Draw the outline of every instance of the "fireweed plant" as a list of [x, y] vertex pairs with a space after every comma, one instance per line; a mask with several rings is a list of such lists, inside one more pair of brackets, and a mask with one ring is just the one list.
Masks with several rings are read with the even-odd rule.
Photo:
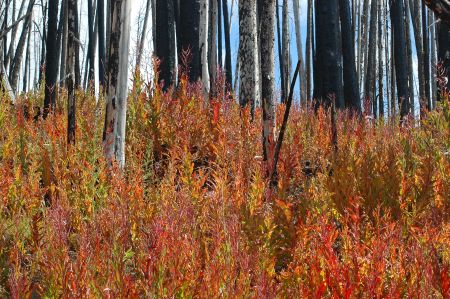
[[[45, 120], [33, 117], [43, 100], [43, 93], [23, 95], [13, 107], [2, 93], [0, 105], [0, 297], [19, 298], [217, 298], [450, 298], [450, 281], [449, 277], [450, 111], [446, 94], [437, 109], [431, 112], [418, 124], [411, 121], [399, 127], [397, 118], [370, 120], [343, 111], [336, 114], [337, 151], [333, 144], [330, 112], [321, 108], [317, 112], [293, 106], [287, 128], [278, 166], [278, 185], [272, 189], [266, 176], [268, 164], [261, 159], [261, 111], [256, 109], [253, 122], [248, 109], [241, 110], [232, 95], [219, 92], [213, 99], [205, 99], [201, 86], [189, 84], [186, 77], [181, 77], [178, 88], [164, 93], [159, 87], [153, 88], [137, 81], [129, 97], [126, 146], [126, 168], [122, 171], [105, 163], [102, 147], [103, 99], [96, 100], [90, 93], [77, 92], [77, 115], [76, 144], [68, 146], [66, 140], [65, 94], [63, 90], [56, 111]], [[284, 105], [278, 105], [277, 120], [283, 119]]]

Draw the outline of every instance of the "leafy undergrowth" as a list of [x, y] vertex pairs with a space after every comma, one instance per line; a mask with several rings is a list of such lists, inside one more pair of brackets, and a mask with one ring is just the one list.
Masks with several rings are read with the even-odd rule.
[[[450, 116], [448, 105], [443, 105], [419, 126], [399, 127], [396, 120], [371, 122], [348, 117], [342, 113], [337, 116], [338, 150], [335, 154], [332, 143], [329, 113], [320, 109], [317, 114], [295, 108], [291, 115], [280, 159], [278, 188], [272, 193], [265, 178], [267, 167], [261, 157], [261, 111], [257, 110], [253, 123], [247, 110], [242, 110], [230, 99], [213, 102], [207, 106], [199, 87], [189, 86], [184, 82], [175, 97], [137, 87], [129, 97], [126, 157], [126, 168], [122, 174], [115, 168], [109, 170], [102, 154], [103, 98], [98, 105], [90, 94], [78, 93], [76, 145], [67, 148], [64, 106], [46, 120], [33, 121], [33, 107], [42, 101], [41, 95], [29, 95], [14, 107], [2, 99], [0, 112], [0, 297], [131, 298], [139, 297], [214, 298], [381, 298], [449, 298], [450, 236], [449, 232]], [[277, 116], [280, 120], [284, 109], [280, 105]]]

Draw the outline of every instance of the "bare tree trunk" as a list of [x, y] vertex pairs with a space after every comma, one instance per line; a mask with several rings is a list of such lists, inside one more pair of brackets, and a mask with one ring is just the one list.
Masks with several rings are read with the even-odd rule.
[[296, 36], [296, 43], [297, 47], [298, 59], [301, 63], [301, 67], [299, 79], [300, 97], [300, 101], [303, 105], [306, 101], [306, 71], [303, 56], [303, 49], [301, 33], [300, 19], [300, 15], [299, 0], [293, 0], [294, 20]]
[[215, 97], [217, 93], [216, 90], [217, 66], [218, 68], [217, 61], [217, 49], [216, 45], [217, 37], [217, 11], [218, 7], [217, 4], [217, 0], [209, 0], [211, 5], [210, 10], [210, 36], [208, 45], [209, 51], [209, 65], [210, 81], [211, 97]]
[[277, 35], [278, 55], [279, 61], [281, 88], [281, 102], [284, 102], [286, 97], [285, 90], [284, 65], [284, 61], [282, 53], [282, 43], [281, 32], [280, 23], [279, 4], [279, 0], [276, 0], [276, 11]]
[[97, 20], [98, 24], [97, 28], [98, 36], [98, 76], [100, 89], [105, 86], [105, 58], [106, 54], [105, 45], [105, 5], [104, 0], [97, 0]]
[[[7, 49], [7, 35], [5, 34], [2, 39], [3, 41], [2, 52], [3, 50], [2, 56], [3, 56], [1, 61], [5, 66], [7, 63], [7, 54], [8, 56]], [[5, 0], [5, 5], [4, 9], [5, 13], [2, 25], [2, 30], [5, 31], [8, 25], [8, 16], [9, 6], [10, 0]]]
[[343, 95], [342, 86], [341, 57], [339, 57], [339, 49], [340, 45], [339, 38], [339, 11], [338, 0], [327, 1], [323, 0], [316, 0], [316, 29], [315, 27], [317, 45], [316, 46], [316, 60], [314, 70], [315, 77], [314, 84], [314, 94], [317, 101], [316, 108], [322, 103], [326, 107], [331, 107], [331, 100], [335, 98], [337, 107], [344, 107], [342, 95]]
[[384, 92], [383, 88], [384, 84], [384, 65], [383, 61], [384, 51], [383, 46], [384, 40], [383, 38], [385, 33], [383, 29], [384, 29], [382, 21], [384, 17], [383, 11], [384, 12], [382, 5], [382, 0], [379, 0], [378, 3], [378, 104], [379, 114], [378, 114], [380, 118], [384, 117]]
[[107, 69], [107, 100], [105, 118], [105, 124], [103, 136], [104, 151], [107, 161], [111, 163], [116, 160], [120, 168], [123, 169], [125, 165], [125, 135], [126, 121], [128, 69], [128, 62], [130, 38], [130, 20], [131, 0], [112, 0], [111, 5], [111, 34], [109, 48], [109, 65]]
[[76, 109], [75, 86], [75, 61], [77, 41], [76, 42], [77, 33], [76, 16], [78, 12], [77, 5], [77, 0], [67, 0], [67, 45], [66, 68], [67, 71], [66, 84], [68, 95], [68, 125], [67, 140], [68, 144], [75, 144], [76, 119]]
[[206, 98], [210, 91], [210, 78], [209, 74], [208, 51], [208, 36], [209, 28], [208, 30], [209, 10], [209, 0], [201, 0], [200, 5], [200, 11], [199, 34], [199, 47], [201, 54], [201, 77], [203, 85], [203, 90]]
[[260, 42], [261, 54], [261, 69], [262, 91], [263, 124], [263, 153], [264, 161], [268, 161], [271, 145], [273, 145], [275, 141], [275, 106], [274, 99], [275, 77], [275, 0], [263, 0], [261, 18], [261, 38]]
[[225, 46], [225, 64], [226, 82], [227, 85], [231, 90], [232, 86], [232, 72], [231, 51], [230, 30], [229, 18], [228, 9], [228, 4], [226, 0], [222, 0], [222, 2], [223, 6], [222, 6], [224, 22]]
[[312, 62], [313, 54], [312, 52], [313, 48], [312, 44], [313, 44], [313, 0], [308, 0], [307, 26], [306, 52], [306, 77], [307, 99], [308, 102], [312, 100]]
[[376, 67], [377, 31], [377, 4], [375, 0], [372, 0], [371, 5], [369, 35], [368, 52], [367, 61], [366, 59], [367, 70], [365, 76], [365, 87], [364, 89], [365, 97], [370, 99], [372, 106], [372, 114], [376, 117], [377, 106], [377, 102], [375, 93], [376, 77]]
[[349, 0], [340, 0], [340, 17], [342, 37], [343, 70], [344, 88], [345, 106], [359, 113], [361, 112], [361, 105], [359, 88], [356, 70], [355, 48], [353, 35], [351, 29], [350, 11]]
[[[0, 63], [0, 88], [4, 88], [13, 102], [15, 101], [15, 94], [12, 89], [10, 85], [8, 77], [3, 63]], [[4, 82], [4, 87], [3, 85]], [[3, 58], [2, 59], [3, 61]]]
[[48, 114], [48, 113], [56, 107], [57, 94], [56, 83], [58, 67], [58, 60], [54, 58], [57, 57], [57, 30], [58, 0], [48, 0], [48, 29], [46, 45], [47, 52], [46, 56], [45, 79], [45, 88], [44, 111], [44, 119]]
[[155, 14], [156, 16], [155, 55], [160, 59], [159, 72], [159, 82], [163, 84], [163, 89], [165, 90], [177, 82], [177, 64], [176, 55], [177, 55], [175, 30], [175, 16], [173, 0], [157, 0], [156, 5], [156, 10]]
[[67, 54], [68, 24], [67, 20], [68, 6], [68, 0], [63, 0], [62, 5], [62, 14], [60, 14], [60, 18], [62, 19], [61, 38], [61, 46], [60, 79], [60, 86], [64, 86], [65, 84], [66, 68]]
[[[423, 69], [424, 84], [423, 89], [424, 87], [424, 96], [425, 110], [431, 110], [430, 82], [430, 53], [429, 44], [430, 46], [429, 38], [428, 17], [427, 13], [427, 9], [424, 3], [422, 3], [422, 33], [423, 43], [422, 41], [423, 51], [423, 56], [422, 61], [423, 65], [422, 69]], [[421, 117], [422, 119], [422, 114]]]
[[[5, 68], [9, 68], [11, 74], [12, 64], [14, 59], [16, 54], [13, 53], [17, 50], [15, 44], [17, 31], [18, 29], [16, 25], [13, 29], [12, 27], [10, 44], [8, 52], [6, 59]], [[16, 0], [13, 0], [12, 11], [12, 22], [13, 24], [16, 20]], [[26, 1], [22, 1], [18, 14], [18, 16], [22, 16], [23, 10], [25, 6]]]
[[148, 25], [148, 21], [151, 9], [151, 0], [147, 0], [146, 9], [145, 14], [143, 27], [142, 29], [140, 38], [138, 44], [136, 60], [136, 70], [140, 69], [141, 59], [142, 59], [143, 51]]
[[291, 42], [289, 26], [289, 0], [283, 0], [283, 14], [282, 37], [282, 46], [283, 48], [282, 53], [283, 57], [283, 61], [284, 87], [283, 85], [285, 95], [289, 94], [289, 82], [291, 79], [291, 53], [290, 48]]
[[391, 115], [395, 117], [397, 113], [396, 104], [396, 75], [395, 50], [394, 52], [395, 42], [395, 37], [393, 29], [391, 32], [390, 50], [391, 60], [391, 87], [390, 85], [391, 91]]
[[217, 9], [218, 37], [218, 57], [219, 67], [222, 68], [223, 64], [223, 59], [222, 54], [223, 56], [222, 43], [222, 4], [221, 0], [217, 0]]
[[410, 98], [409, 107], [409, 113], [415, 118], [415, 100], [414, 79], [414, 75], [413, 64], [412, 51], [411, 34], [410, 23], [410, 19], [409, 0], [405, 0], [405, 29], [406, 41], [408, 68], [408, 76], [409, 94]]
[[[369, 8], [370, 4], [369, 0], [364, 0], [362, 16], [361, 17], [361, 22], [360, 26], [361, 36], [359, 46], [359, 51], [358, 72], [358, 76], [360, 80], [360, 87], [364, 87], [365, 78], [367, 75], [368, 60], [367, 58], [369, 54], [367, 50], [368, 45], [369, 15]], [[364, 95], [366, 92], [364, 89]]]
[[[431, 63], [432, 69], [436, 66], [437, 62], [436, 45], [436, 32], [434, 22], [435, 22], [435, 18], [433, 13], [429, 12], [428, 15], [428, 27], [431, 28], [430, 37], [431, 48], [430, 46], [431, 54]], [[437, 86], [434, 73], [430, 77], [431, 87], [432, 109], [436, 108], [437, 90]]]
[[[24, 50], [26, 45], [27, 37], [28, 31], [29, 33], [28, 27], [31, 26], [31, 21], [32, 15], [31, 15], [33, 8], [34, 4], [34, 0], [30, 0], [27, 11], [28, 18], [27, 16], [24, 22], [21, 35], [16, 49], [15, 50], [15, 54], [10, 69], [10, 74], [9, 79], [12, 89], [15, 93], [17, 91], [18, 79], [21, 67]], [[10, 45], [10, 49], [14, 48], [14, 45]], [[56, 61], [56, 65], [58, 64]]]
[[96, 44], [95, 46], [96, 36], [95, 34], [96, 30], [96, 25], [95, 18], [96, 20], [94, 4], [92, 0], [88, 0], [88, 31], [89, 35], [88, 50], [88, 56], [87, 63], [89, 66], [88, 71], [88, 75], [87, 80], [88, 84], [94, 83], [95, 77], [95, 52]]
[[404, 4], [403, 0], [392, 0], [391, 9], [391, 18], [394, 34], [394, 43], [393, 47], [394, 51], [395, 69], [395, 74], [397, 85], [397, 95], [402, 122], [406, 118], [409, 112], [409, 102], [408, 79], [408, 67], [406, 43], [405, 30], [405, 24], [403, 16], [404, 12]]
[[41, 4], [43, 19], [43, 25], [41, 37], [42, 37], [41, 46], [40, 60], [38, 70], [39, 68], [39, 81], [38, 79], [39, 87], [42, 82], [43, 82], [44, 73], [45, 72], [41, 70], [44, 68], [46, 56], [46, 51], [47, 31], [46, 24], [45, 20], [47, 19], [47, 2], [45, 2], [45, 7], [44, 4], [44, 0], [40, 0]]
[[[422, 25], [422, 11], [419, 0], [409, 0], [409, 10], [412, 21], [414, 37], [417, 58], [418, 64], [418, 71], [419, 99], [419, 103], [422, 112], [422, 104], [427, 102], [425, 90], [426, 90], [426, 81], [424, 73], [424, 51]], [[425, 18], [426, 21], [426, 15]]]
[[[30, 70], [30, 66], [31, 60], [30, 54], [31, 29], [32, 27], [30, 23], [28, 27], [27, 40], [26, 53], [24, 69], [23, 84], [22, 92], [27, 92], [28, 88], [29, 76]], [[31, 19], [33, 18], [31, 17], [30, 17]]]
[[240, 41], [239, 43], [240, 47], [239, 51], [240, 63], [240, 77], [239, 100], [241, 107], [244, 107], [249, 104], [253, 107], [253, 103], [256, 98], [256, 88], [257, 84], [256, 79], [257, 57], [257, 49], [256, 0], [239, 0], [239, 31]]

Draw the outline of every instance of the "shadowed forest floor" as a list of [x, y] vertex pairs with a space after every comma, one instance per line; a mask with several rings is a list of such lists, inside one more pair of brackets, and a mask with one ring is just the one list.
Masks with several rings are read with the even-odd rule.
[[[369, 122], [337, 113], [338, 152], [334, 153], [329, 113], [320, 109], [317, 114], [293, 108], [280, 157], [278, 188], [272, 193], [265, 178], [267, 166], [261, 158], [261, 111], [257, 110], [253, 123], [247, 110], [242, 110], [231, 100], [206, 104], [196, 87], [184, 87], [173, 97], [155, 91], [151, 97], [143, 90], [134, 89], [129, 98], [127, 124], [126, 167], [122, 175], [116, 168], [109, 170], [103, 157], [102, 140], [104, 102], [84, 93], [77, 93], [77, 120], [76, 145], [68, 149], [66, 142], [67, 117], [63, 103], [47, 120], [33, 121], [34, 107], [43, 101], [41, 94], [19, 99], [15, 107], [1, 99], [0, 111], [0, 297], [23, 298], [32, 295], [50, 298], [162, 298], [166, 297], [187, 298], [262, 298], [266, 297], [305, 298], [449, 298], [450, 231], [449, 220], [450, 168], [450, 115], [448, 103], [442, 105], [418, 126], [399, 127], [397, 119]], [[284, 107], [278, 106], [277, 119], [281, 120]]]

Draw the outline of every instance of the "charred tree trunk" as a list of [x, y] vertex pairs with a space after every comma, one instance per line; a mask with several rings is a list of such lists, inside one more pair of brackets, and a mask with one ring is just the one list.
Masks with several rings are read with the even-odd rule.
[[217, 0], [217, 13], [218, 33], [218, 58], [219, 66], [221, 69], [223, 65], [223, 61], [222, 54], [223, 56], [222, 43], [222, 4], [221, 0]]
[[175, 20], [173, 0], [156, 0], [156, 11], [155, 52], [156, 56], [160, 59], [159, 72], [159, 82], [163, 85], [165, 90], [177, 82], [177, 69], [175, 31]]
[[48, 28], [46, 44], [46, 49], [45, 80], [45, 88], [44, 111], [44, 119], [52, 109], [53, 111], [56, 105], [57, 95], [56, 83], [58, 68], [58, 60], [54, 58], [57, 57], [57, 34], [58, 4], [58, 0], [48, 0]]
[[307, 99], [308, 102], [312, 100], [312, 72], [313, 50], [313, 13], [313, 0], [308, 0], [307, 26], [306, 50], [306, 77]]
[[88, 57], [87, 64], [89, 65], [88, 72], [88, 76], [87, 80], [88, 84], [93, 83], [94, 83], [95, 77], [95, 42], [96, 38], [95, 33], [96, 32], [95, 25], [95, 16], [94, 11], [95, 11], [92, 0], [88, 0], [88, 31], [89, 35], [88, 50]]
[[211, 4], [210, 11], [210, 34], [208, 46], [209, 50], [209, 60], [208, 58], [209, 63], [210, 83], [210, 92], [212, 97], [216, 97], [216, 91], [217, 65], [217, 49], [216, 45], [217, 37], [217, 0], [210, 0], [210, 6]]
[[410, 25], [409, 0], [405, 0], [405, 25], [406, 47], [407, 51], [408, 71], [408, 75], [409, 97], [409, 112], [414, 119], [415, 116], [415, 101], [414, 78], [413, 62], [412, 53], [411, 30]]
[[[191, 58], [187, 67], [189, 67], [189, 78], [191, 82], [196, 82], [201, 76], [201, 56], [199, 35], [200, 23], [200, 0], [184, 0], [180, 2], [180, 24], [179, 28], [180, 36], [180, 49], [183, 51], [190, 51]], [[179, 61], [183, 61], [181, 60], [183, 53], [179, 53]]]
[[376, 55], [377, 43], [376, 45], [377, 37], [377, 4], [375, 0], [371, 2], [370, 18], [369, 37], [367, 63], [367, 71], [365, 75], [365, 82], [364, 93], [366, 98], [370, 99], [372, 106], [372, 113], [376, 118], [377, 104], [375, 92], [376, 80]]
[[77, 5], [77, 0], [68, 0], [67, 3], [67, 48], [66, 67], [67, 73], [66, 82], [66, 86], [68, 94], [68, 123], [67, 140], [68, 144], [75, 144], [76, 119], [76, 109], [75, 86], [75, 61], [77, 41], [76, 42], [77, 31], [76, 20], [76, 16], [78, 12]]
[[106, 57], [105, 43], [106, 39], [105, 34], [105, 5], [104, 0], [97, 0], [97, 14], [98, 26], [97, 30], [98, 34], [98, 77], [99, 81], [100, 89], [105, 86], [105, 55]]
[[397, 95], [399, 106], [401, 119], [404, 120], [407, 116], [409, 112], [409, 103], [408, 80], [408, 71], [407, 67], [408, 63], [407, 59], [406, 42], [404, 20], [403, 16], [404, 8], [404, 4], [403, 0], [391, 0], [391, 18], [394, 34], [394, 48], [395, 72], [397, 87]]
[[344, 92], [345, 102], [345, 106], [359, 113], [361, 112], [361, 105], [358, 81], [356, 70], [355, 45], [353, 40], [353, 36], [351, 28], [350, 9], [349, 0], [340, 0], [340, 17], [342, 37], [343, 70]]
[[330, 98], [336, 99], [336, 106], [340, 108], [344, 107], [343, 100], [339, 96], [343, 94], [342, 89], [342, 76], [340, 64], [341, 59], [339, 56], [339, 16], [338, 18], [339, 9], [337, 0], [328, 1], [322, 0], [316, 0], [315, 11], [316, 9], [316, 26], [315, 30], [316, 34], [316, 59], [314, 71], [315, 75], [314, 90], [314, 96], [317, 101], [316, 108], [321, 104], [328, 108], [331, 103]]
[[228, 8], [228, 4], [226, 0], [222, 0], [222, 2], [223, 6], [222, 6], [224, 22], [225, 46], [225, 63], [226, 83], [228, 88], [232, 89], [232, 72], [231, 51], [230, 30], [229, 17]]

